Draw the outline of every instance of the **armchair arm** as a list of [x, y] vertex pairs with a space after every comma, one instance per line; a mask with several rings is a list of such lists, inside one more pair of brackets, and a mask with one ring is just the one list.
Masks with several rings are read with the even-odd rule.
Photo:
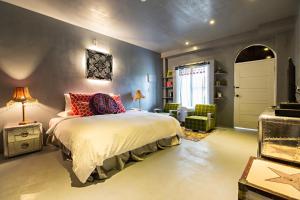
[[161, 113], [162, 111], [163, 110], [159, 108], [155, 108], [154, 111], [156, 113]]

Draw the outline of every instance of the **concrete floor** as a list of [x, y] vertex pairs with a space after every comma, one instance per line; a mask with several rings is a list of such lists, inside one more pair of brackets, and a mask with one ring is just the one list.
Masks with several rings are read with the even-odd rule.
[[66, 161], [62, 161], [60, 151], [51, 147], [47, 147], [41, 152], [31, 154], [7, 160], [0, 160], [0, 199], [36, 200], [72, 200], [98, 199], [113, 200], [125, 199], [136, 200], [181, 200], [186, 199], [193, 200], [233, 200], [237, 199], [237, 184], [249, 157], [256, 155], [257, 145], [256, 134], [252, 132], [242, 132], [231, 129], [218, 129], [200, 142], [195, 142], [184, 140], [180, 146], [174, 147], [151, 154], [148, 158], [141, 162], [135, 163], [103, 182], [98, 182], [82, 187], [70, 171], [71, 167], [70, 163]]

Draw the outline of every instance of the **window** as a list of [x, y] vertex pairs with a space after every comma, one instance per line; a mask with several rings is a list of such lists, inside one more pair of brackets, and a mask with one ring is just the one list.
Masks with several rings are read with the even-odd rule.
[[184, 107], [190, 108], [195, 107], [196, 104], [208, 104], [209, 102], [209, 64], [201, 64], [203, 65], [198, 65], [179, 67], [176, 68], [176, 98], [177, 102], [181, 104]]

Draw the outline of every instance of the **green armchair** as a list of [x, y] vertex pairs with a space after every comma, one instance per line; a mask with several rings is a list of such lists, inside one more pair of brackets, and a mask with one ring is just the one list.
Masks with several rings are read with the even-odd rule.
[[185, 127], [186, 129], [190, 129], [194, 131], [202, 131], [207, 132], [214, 128], [215, 128], [216, 118], [216, 105], [212, 104], [206, 104], [208, 105], [202, 104], [198, 104], [195, 106], [195, 110], [194, 112], [190, 112], [188, 113], [188, 117], [185, 118]]
[[173, 117], [177, 118], [178, 110], [180, 106], [180, 104], [176, 103], [166, 103], [163, 109], [158, 108], [154, 109], [154, 112], [159, 113], [160, 113], [172, 116]]

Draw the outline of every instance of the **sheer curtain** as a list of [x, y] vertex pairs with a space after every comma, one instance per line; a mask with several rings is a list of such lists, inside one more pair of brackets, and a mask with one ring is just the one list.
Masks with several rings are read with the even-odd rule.
[[176, 98], [177, 102], [181, 104], [184, 107], [191, 108], [195, 107], [196, 104], [208, 104], [209, 102], [209, 77], [208, 70], [209, 64], [203, 64], [201, 65], [196, 65], [188, 67], [180, 67], [176, 68]]

